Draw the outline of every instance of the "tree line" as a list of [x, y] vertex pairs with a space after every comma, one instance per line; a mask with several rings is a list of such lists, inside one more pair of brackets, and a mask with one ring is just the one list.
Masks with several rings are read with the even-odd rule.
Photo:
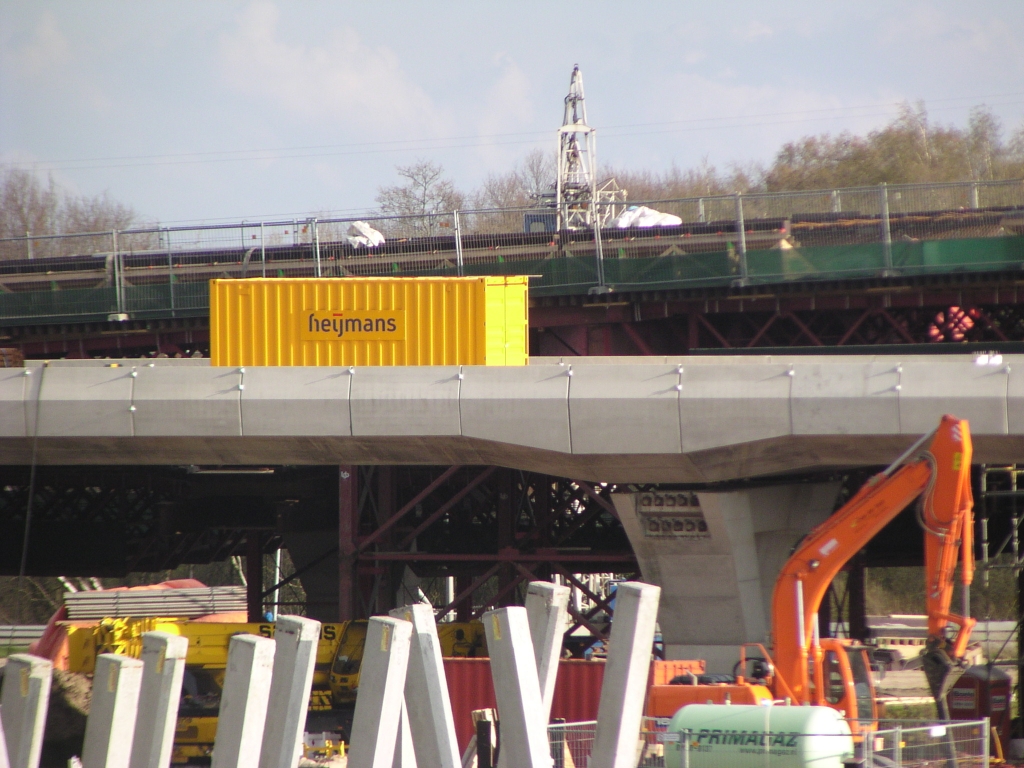
[[[675, 165], [663, 170], [639, 170], [610, 166], [599, 170], [599, 184], [613, 177], [620, 188], [627, 190], [629, 201], [648, 201], [744, 193], [796, 191], [891, 184], [981, 181], [1024, 178], [1024, 124], [1007, 139], [998, 118], [987, 107], [974, 108], [964, 128], [933, 123], [923, 105], [904, 104], [890, 123], [863, 136], [848, 132], [811, 135], [783, 145], [770, 163], [737, 163], [722, 171], [705, 159], [694, 168], [682, 169]], [[402, 183], [379, 188], [376, 200], [382, 216], [421, 215], [465, 208], [484, 209], [532, 206], [540, 195], [552, 190], [555, 178], [555, 157], [536, 149], [508, 171], [489, 175], [477, 190], [467, 193], [459, 191], [436, 162], [424, 161], [396, 168]]]

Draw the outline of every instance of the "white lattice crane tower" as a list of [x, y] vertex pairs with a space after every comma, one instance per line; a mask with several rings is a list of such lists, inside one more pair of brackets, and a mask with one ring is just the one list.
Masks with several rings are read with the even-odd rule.
[[558, 147], [556, 197], [559, 216], [559, 229], [571, 229], [591, 226], [592, 220], [593, 202], [596, 198], [596, 176], [595, 172], [596, 140], [595, 131], [587, 123], [582, 74], [577, 64], [573, 70], [568, 94], [565, 99], [563, 124], [558, 132]]
[[626, 191], [619, 188], [613, 177], [598, 186], [596, 174], [596, 132], [587, 122], [582, 75], [577, 64], [573, 70], [568, 94], [565, 98], [563, 123], [558, 132], [558, 146], [556, 196], [559, 229], [576, 229], [595, 226], [606, 226], [608, 221], [621, 211], [627, 196]]

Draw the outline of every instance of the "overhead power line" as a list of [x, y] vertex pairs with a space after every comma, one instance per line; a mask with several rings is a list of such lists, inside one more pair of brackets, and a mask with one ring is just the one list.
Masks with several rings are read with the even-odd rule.
[[[535, 144], [551, 137], [551, 130], [351, 143], [142, 155], [111, 156], [77, 159], [10, 163], [15, 166], [48, 170], [80, 170], [146, 167], [331, 157], [407, 152], [425, 152], [486, 147]], [[613, 138], [771, 126], [825, 121], [846, 118], [869, 118], [890, 116], [892, 109], [908, 102], [899, 101], [839, 107], [639, 123], [609, 124], [598, 128], [599, 136]], [[1024, 96], [1024, 92], [938, 99], [925, 102], [934, 113], [962, 108], [962, 103], [978, 103], [992, 99], [1015, 99]], [[1010, 100], [988, 106], [1019, 106], [1024, 101]]]

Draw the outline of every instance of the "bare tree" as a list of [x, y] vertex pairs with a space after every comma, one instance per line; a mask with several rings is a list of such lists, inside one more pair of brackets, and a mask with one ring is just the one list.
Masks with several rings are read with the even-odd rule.
[[509, 171], [499, 174], [489, 174], [481, 187], [472, 197], [474, 207], [484, 209], [534, 206], [542, 195], [554, 193], [556, 171], [554, 153], [546, 153], [539, 149], [534, 149], [529, 153]]
[[392, 237], [407, 234], [417, 236], [430, 236], [438, 234], [442, 227], [449, 224], [442, 216], [462, 207], [465, 199], [450, 179], [446, 178], [442, 166], [432, 162], [420, 160], [410, 166], [397, 166], [398, 175], [405, 180], [405, 184], [380, 188], [375, 198], [382, 216], [409, 217], [400, 222], [388, 222], [387, 233]]
[[[139, 216], [132, 208], [111, 199], [107, 193], [93, 197], [72, 195], [55, 183], [51, 176], [43, 181], [38, 174], [22, 169], [8, 166], [0, 168], [0, 240], [7, 238], [23, 238], [19, 241], [0, 242], [0, 259], [11, 259], [31, 257], [39, 258], [102, 251], [111, 247], [111, 239], [107, 237], [83, 238], [47, 238], [52, 235], [63, 236], [91, 232], [106, 232], [126, 229], [138, 223]], [[26, 235], [44, 239], [26, 240]]]
[[53, 233], [57, 231], [62, 194], [51, 177], [45, 185], [35, 174], [24, 170], [12, 168], [2, 168], [0, 172], [0, 238], [20, 237], [30, 233], [34, 234]]

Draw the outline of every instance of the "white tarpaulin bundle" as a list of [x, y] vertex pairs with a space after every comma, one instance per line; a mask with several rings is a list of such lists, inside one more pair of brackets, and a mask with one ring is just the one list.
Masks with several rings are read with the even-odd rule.
[[675, 215], [659, 212], [645, 206], [631, 206], [619, 216], [609, 223], [618, 228], [625, 228], [636, 227], [641, 228], [671, 226], [677, 226], [682, 224], [682, 219]]
[[363, 221], [355, 221], [350, 226], [347, 232], [347, 239], [350, 245], [354, 247], [375, 247], [381, 245], [385, 242], [385, 238], [383, 234], [370, 226], [369, 224]]

